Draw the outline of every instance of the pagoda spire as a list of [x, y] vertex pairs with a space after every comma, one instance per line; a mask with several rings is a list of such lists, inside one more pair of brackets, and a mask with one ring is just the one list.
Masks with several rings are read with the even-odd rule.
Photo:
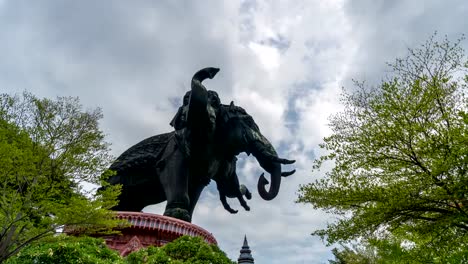
[[251, 254], [251, 251], [248, 245], [247, 239], [245, 234], [244, 239], [244, 240], [242, 248], [240, 251], [240, 255], [238, 259], [238, 264], [245, 263], [254, 263], [254, 260]]

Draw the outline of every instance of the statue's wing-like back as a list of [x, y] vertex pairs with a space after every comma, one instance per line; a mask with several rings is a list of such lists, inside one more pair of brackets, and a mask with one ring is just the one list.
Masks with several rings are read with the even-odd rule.
[[140, 184], [145, 181], [150, 181], [151, 177], [149, 175], [153, 174], [157, 164], [161, 157], [164, 150], [168, 143], [174, 136], [175, 132], [171, 132], [150, 137], [134, 145], [120, 155], [110, 167], [109, 169], [117, 173], [109, 179], [109, 183], [114, 184], [127, 184], [129, 185]]

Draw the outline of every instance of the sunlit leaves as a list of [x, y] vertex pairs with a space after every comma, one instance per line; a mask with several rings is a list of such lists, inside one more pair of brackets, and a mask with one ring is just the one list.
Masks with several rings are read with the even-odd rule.
[[390, 79], [386, 80], [376, 87], [370, 88], [361, 82], [355, 82], [355, 89], [351, 93], [343, 91], [342, 100], [345, 110], [331, 117], [330, 124], [333, 132], [320, 146], [329, 152], [315, 161], [314, 168], [319, 169], [326, 162], [333, 161], [334, 167], [324, 178], [300, 187], [299, 202], [311, 203], [314, 207], [342, 215], [337, 221], [329, 224], [326, 229], [314, 232], [331, 243], [351, 240], [361, 237], [379, 236], [382, 232], [396, 232], [403, 229], [409, 234], [428, 234], [437, 237], [437, 232], [447, 227], [460, 237], [468, 237], [468, 188], [467, 157], [468, 153], [467, 114], [468, 108], [466, 68], [467, 64], [459, 41], [452, 43], [445, 39], [439, 42], [433, 37], [419, 48], [409, 50], [409, 56], [389, 64], [395, 75]]
[[116, 225], [117, 221], [113, 219], [113, 213], [107, 210], [116, 204], [119, 187], [111, 187], [96, 196], [80, 187], [82, 182], [100, 183], [103, 178], [102, 174], [107, 168], [111, 159], [108, 153], [108, 145], [104, 140], [104, 136], [98, 125], [98, 120], [103, 116], [99, 110], [84, 111], [76, 98], [58, 98], [57, 100], [39, 99], [30, 94], [26, 93], [21, 96], [0, 95], [0, 262], [15, 253], [22, 247], [33, 241], [61, 230], [66, 226], [78, 229], [84, 233], [106, 231]]

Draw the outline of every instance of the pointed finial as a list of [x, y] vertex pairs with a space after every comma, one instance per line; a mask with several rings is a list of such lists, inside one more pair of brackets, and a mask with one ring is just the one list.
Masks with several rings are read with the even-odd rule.
[[244, 239], [244, 240], [242, 248], [240, 251], [241, 254], [240, 255], [238, 259], [238, 262], [239, 264], [244, 263], [254, 263], [254, 260], [251, 254], [251, 251], [248, 245], [247, 239], [245, 234]]

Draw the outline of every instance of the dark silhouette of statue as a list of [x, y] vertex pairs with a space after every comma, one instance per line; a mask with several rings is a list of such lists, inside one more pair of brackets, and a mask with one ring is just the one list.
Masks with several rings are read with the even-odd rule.
[[190, 222], [196, 204], [203, 189], [212, 179], [216, 181], [221, 201], [225, 209], [232, 213], [237, 213], [228, 204], [226, 198], [237, 198], [246, 211], [250, 209], [243, 197], [250, 199], [251, 193], [244, 185], [240, 185], [236, 172], [236, 156], [242, 152], [254, 155], [261, 167], [271, 174], [271, 181], [268, 191], [265, 186], [270, 182], [261, 174], [257, 186], [260, 197], [266, 200], [271, 200], [277, 196], [280, 186], [281, 178], [292, 174], [296, 171], [282, 172], [281, 165], [294, 163], [294, 160], [280, 159], [273, 146], [260, 132], [252, 117], [243, 108], [233, 105], [222, 105], [216, 92], [207, 90], [201, 82], [208, 78], [212, 79], [220, 69], [214, 68], [206, 68], [197, 72], [192, 78], [191, 89], [184, 97], [183, 104], [171, 122], [175, 131], [147, 138], [133, 146], [120, 155], [110, 167], [116, 174], [108, 179], [109, 184], [122, 184], [122, 192], [119, 198], [119, 204], [113, 209], [121, 211], [140, 211], [146, 206], [168, 200], [164, 215], [184, 220]]

